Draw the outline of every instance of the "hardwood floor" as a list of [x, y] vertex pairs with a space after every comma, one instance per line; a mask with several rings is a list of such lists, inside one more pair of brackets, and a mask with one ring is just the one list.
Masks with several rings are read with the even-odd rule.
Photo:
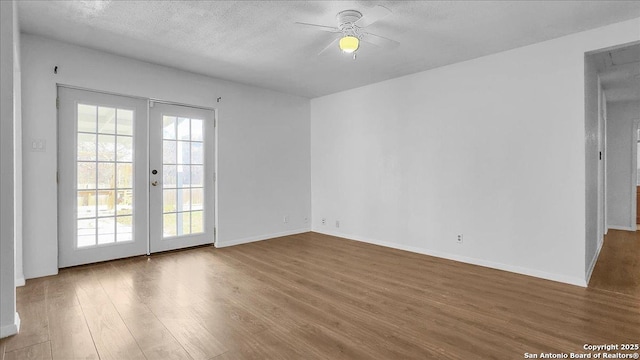
[[631, 295], [640, 299], [640, 231], [633, 232], [629, 231], [609, 230], [605, 237], [604, 242], [590, 281], [589, 287]]
[[122, 260], [63, 270], [56, 276], [31, 280], [18, 291], [18, 309], [23, 321], [21, 333], [0, 342], [5, 359], [276, 359], [522, 359], [525, 352], [584, 352], [583, 344], [636, 343], [640, 340], [640, 297], [589, 288], [583, 288], [313, 233], [307, 233], [222, 249], [208, 247]]

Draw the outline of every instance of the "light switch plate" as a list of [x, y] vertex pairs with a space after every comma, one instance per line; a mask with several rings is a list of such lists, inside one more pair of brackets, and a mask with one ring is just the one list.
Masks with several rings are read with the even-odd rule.
[[46, 151], [46, 140], [44, 139], [32, 139], [31, 144], [31, 151], [34, 152], [42, 152]]

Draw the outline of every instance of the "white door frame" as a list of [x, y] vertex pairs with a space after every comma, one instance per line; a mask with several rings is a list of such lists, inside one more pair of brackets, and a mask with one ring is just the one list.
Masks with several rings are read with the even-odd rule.
[[635, 119], [632, 123], [632, 127], [631, 131], [632, 137], [632, 151], [631, 162], [632, 160], [631, 169], [631, 192], [632, 196], [631, 203], [631, 209], [630, 230], [635, 232], [637, 229], [637, 189], [638, 157], [638, 153], [637, 149], [638, 145], [638, 129], [640, 126], [640, 119]]
[[[219, 196], [218, 183], [219, 173], [218, 169], [219, 139], [219, 112], [217, 108], [211, 107], [194, 105], [178, 102], [164, 100], [156, 98], [145, 98], [148, 102], [149, 110], [152, 103], [172, 105], [189, 107], [213, 112], [214, 120], [214, 150], [213, 164], [214, 174], [213, 178], [214, 202], [213, 206], [214, 212], [214, 230], [213, 235], [214, 239], [213, 244], [217, 248], [219, 236], [219, 211], [218, 200]], [[150, 248], [150, 239], [147, 240], [147, 255], [151, 255]], [[150, 174], [149, 160], [147, 158], [147, 174]], [[147, 183], [151, 183], [148, 175]]]
[[[162, 104], [176, 105], [211, 111], [214, 113], [214, 157], [213, 161], [214, 175], [214, 182], [213, 186], [214, 196], [214, 202], [213, 206], [214, 212], [213, 246], [217, 246], [218, 242], [219, 225], [218, 182], [219, 175], [218, 168], [218, 142], [219, 134], [218, 130], [219, 116], [218, 108], [190, 104], [149, 97], [113, 92], [82, 87], [61, 83], [56, 83], [56, 89], [63, 88], [74, 90], [86, 91], [108, 95], [125, 97], [147, 101], [147, 109], [149, 110], [151, 102]], [[145, 167], [146, 171], [146, 184], [150, 184], [149, 172], [150, 172], [148, 151], [149, 143], [147, 137], [146, 147], [146, 162], [139, 165]], [[149, 232], [147, 231], [145, 242], [146, 242], [147, 255], [150, 255], [150, 245]], [[149, 112], [147, 110], [146, 129], [148, 138], [149, 128]], [[149, 211], [146, 211], [147, 225], [150, 224], [149, 219]], [[59, 119], [55, 118], [58, 124], [55, 128], [59, 128]], [[56, 240], [60, 248], [60, 237]], [[60, 260], [58, 260], [58, 268], [60, 268]], [[147, 207], [148, 205], [148, 195], [147, 198]], [[149, 189], [147, 185], [147, 194]]]
[[[146, 141], [147, 104], [144, 100], [120, 95], [107, 94], [58, 86], [58, 154], [58, 241], [59, 267], [65, 267], [85, 264], [144, 254], [148, 237], [148, 225], [146, 221], [148, 205], [148, 189], [144, 174], [148, 155]], [[133, 140], [132, 156], [130, 160], [122, 162], [114, 157], [103, 162], [98, 158], [82, 160], [97, 164], [103, 163], [112, 164], [115, 170], [115, 164], [133, 164], [133, 171], [130, 185], [125, 187], [126, 191], [133, 190], [133, 212], [119, 213], [114, 210], [111, 214], [103, 214], [101, 218], [99, 211], [88, 214], [87, 221], [92, 222], [97, 230], [100, 219], [111, 219], [115, 230], [118, 220], [132, 215], [132, 238], [121, 242], [117, 241], [115, 237], [109, 242], [102, 244], [98, 242], [86, 247], [78, 245], [77, 226], [78, 217], [77, 196], [79, 190], [76, 177], [78, 160], [76, 155], [78, 150], [77, 135], [78, 104], [89, 104], [94, 106], [133, 110], [134, 114], [132, 133], [107, 132], [103, 136], [111, 136], [113, 140], [129, 138]], [[94, 186], [82, 191], [95, 192], [96, 207], [98, 203], [99, 186]], [[121, 187], [114, 183], [104, 191], [114, 191]], [[87, 134], [98, 134], [100, 129], [95, 129]], [[94, 147], [98, 144], [94, 138]], [[97, 177], [92, 181], [99, 181]]]
[[[159, 103], [150, 101], [149, 120], [150, 171], [151, 183], [149, 196], [150, 236], [149, 243], [151, 252], [160, 252], [179, 248], [211, 244], [215, 244], [216, 223], [215, 218], [215, 134], [215, 111], [210, 109], [204, 109], [175, 104]], [[204, 176], [203, 180], [204, 192], [204, 219], [204, 231], [200, 233], [171, 236], [164, 236], [162, 227], [158, 228], [156, 224], [162, 224], [163, 214], [163, 195], [165, 191], [163, 177], [165, 167], [175, 165], [163, 165], [163, 143], [168, 140], [163, 140], [162, 133], [163, 129], [162, 120], [163, 116], [178, 117], [184, 117], [188, 119], [202, 119], [203, 127], [204, 163]], [[152, 174], [153, 170], [157, 170], [158, 174]], [[180, 185], [177, 192], [181, 191]]]

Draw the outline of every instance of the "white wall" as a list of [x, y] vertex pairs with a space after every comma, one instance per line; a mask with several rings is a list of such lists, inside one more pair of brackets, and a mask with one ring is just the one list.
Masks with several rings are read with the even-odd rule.
[[[596, 190], [585, 188], [585, 52], [640, 39], [640, 18], [544, 42], [311, 100], [312, 230], [317, 231], [585, 286], [586, 282], [586, 240], [585, 194]], [[456, 234], [464, 234], [464, 244], [456, 244]], [[327, 225], [321, 225], [321, 218], [327, 218]]]
[[[24, 173], [23, 178], [24, 202], [24, 274], [29, 278], [53, 274], [57, 272], [56, 175], [56, 83], [106, 91], [219, 108], [218, 169], [218, 237], [220, 246], [308, 230], [310, 225], [303, 220], [310, 215], [310, 168], [309, 99], [220, 80], [88, 49], [32, 35], [23, 35], [22, 41]], [[46, 139], [46, 152], [29, 152], [30, 139]], [[283, 215], [289, 215], [289, 223], [283, 224]], [[58, 66], [58, 75], [53, 74], [54, 66]], [[221, 103], [216, 103], [216, 97], [222, 97]]]
[[636, 195], [633, 180], [633, 175], [637, 168], [637, 164], [633, 156], [635, 146], [636, 148], [635, 131], [636, 122], [640, 117], [640, 102], [617, 102], [608, 104], [607, 119], [607, 154], [608, 166], [607, 170], [608, 188], [607, 199], [608, 217], [607, 221], [610, 228], [631, 230], [635, 231], [636, 220], [632, 210], [634, 204], [633, 199]]
[[13, 138], [14, 116], [14, 32], [17, 19], [14, 1], [1, 1], [0, 6], [0, 338], [15, 334], [19, 328], [19, 319], [16, 312], [15, 291], [15, 253], [14, 220], [14, 146]]

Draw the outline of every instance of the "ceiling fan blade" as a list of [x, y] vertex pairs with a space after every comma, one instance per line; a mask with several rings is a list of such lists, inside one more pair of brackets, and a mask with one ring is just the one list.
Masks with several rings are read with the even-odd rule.
[[368, 11], [358, 20], [354, 24], [362, 28], [372, 24], [378, 21], [391, 14], [391, 10], [381, 5], [378, 5]]
[[339, 39], [337, 38], [336, 38], [322, 50], [317, 54], [320, 55], [327, 51], [329, 49], [333, 47], [335, 47], [337, 50], [337, 46], [336, 45]]
[[340, 28], [334, 27], [321, 25], [308, 23], [296, 22], [295, 23], [295, 24], [304, 26], [305, 27], [321, 31], [323, 31], [335, 33], [341, 32]]
[[362, 41], [368, 43], [369, 43], [382, 48], [395, 48], [401, 44], [397, 41], [381, 36], [369, 33], [363, 33]]

